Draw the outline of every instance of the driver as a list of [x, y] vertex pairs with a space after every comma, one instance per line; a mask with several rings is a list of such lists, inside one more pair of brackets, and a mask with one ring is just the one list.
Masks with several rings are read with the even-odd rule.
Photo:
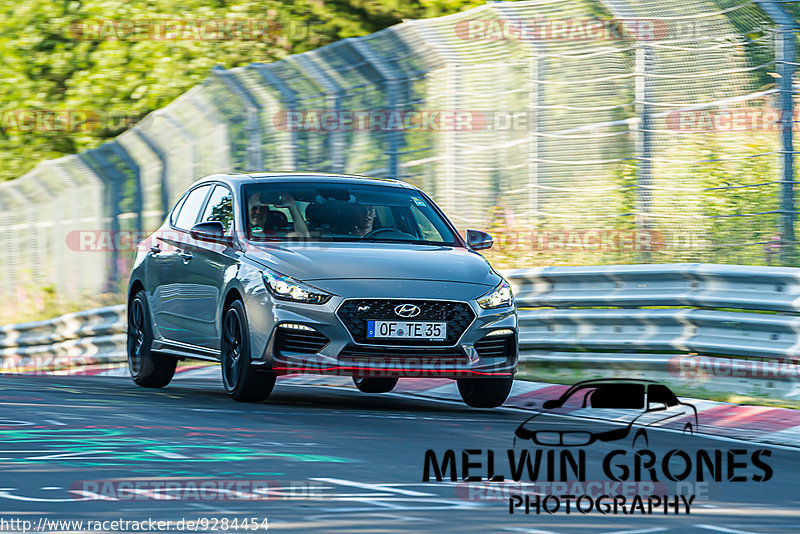
[[363, 237], [372, 231], [376, 213], [375, 206], [363, 205], [358, 204], [352, 207], [350, 215], [353, 223], [352, 227], [348, 233]]

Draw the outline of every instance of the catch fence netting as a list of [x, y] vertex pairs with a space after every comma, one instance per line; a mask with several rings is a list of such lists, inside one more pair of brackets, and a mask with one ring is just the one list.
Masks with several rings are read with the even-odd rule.
[[782, 233], [782, 217], [794, 217], [794, 206], [782, 202], [782, 117], [776, 46], [788, 34], [757, 3], [734, 0], [538, 0], [494, 3], [442, 18], [410, 21], [364, 37], [348, 39], [274, 63], [215, 70], [203, 82], [112, 141], [84, 153], [42, 163], [22, 177], [0, 185], [0, 228], [4, 252], [0, 257], [0, 293], [23, 301], [28, 291], [43, 287], [74, 297], [118, 289], [130, 268], [135, 238], [155, 229], [179, 194], [195, 180], [218, 171], [299, 170], [351, 173], [405, 179], [429, 192], [460, 228], [486, 229], [495, 234], [496, 246], [488, 255], [498, 267], [576, 264], [697, 261], [754, 264], [777, 263], [788, 240]]

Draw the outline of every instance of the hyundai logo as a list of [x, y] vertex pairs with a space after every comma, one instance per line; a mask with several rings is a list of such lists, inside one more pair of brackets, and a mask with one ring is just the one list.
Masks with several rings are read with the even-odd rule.
[[417, 306], [412, 304], [403, 304], [395, 307], [394, 310], [395, 314], [401, 317], [406, 318], [412, 318], [417, 316], [421, 313], [421, 309]]

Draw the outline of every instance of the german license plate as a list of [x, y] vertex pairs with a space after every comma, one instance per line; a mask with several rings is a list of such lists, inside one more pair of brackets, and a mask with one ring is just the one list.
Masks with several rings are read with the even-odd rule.
[[400, 339], [422, 339], [436, 341], [441, 341], [446, 339], [446, 322], [397, 321], [369, 320], [367, 326], [367, 338]]

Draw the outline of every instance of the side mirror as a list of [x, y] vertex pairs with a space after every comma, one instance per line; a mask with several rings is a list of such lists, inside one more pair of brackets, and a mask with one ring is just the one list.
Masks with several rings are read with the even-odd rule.
[[194, 239], [219, 243], [226, 243], [229, 241], [224, 234], [225, 231], [222, 223], [218, 221], [212, 221], [208, 222], [201, 222], [192, 227], [190, 234]]
[[482, 250], [491, 248], [493, 244], [493, 238], [487, 233], [480, 231], [467, 229], [466, 235], [467, 245], [474, 250]]
[[550, 409], [559, 408], [561, 405], [558, 399], [552, 399], [544, 402], [542, 406], [545, 409]]
[[647, 411], [654, 411], [665, 410], [668, 408], [667, 407], [666, 403], [662, 402], [649, 402], [648, 404]]

